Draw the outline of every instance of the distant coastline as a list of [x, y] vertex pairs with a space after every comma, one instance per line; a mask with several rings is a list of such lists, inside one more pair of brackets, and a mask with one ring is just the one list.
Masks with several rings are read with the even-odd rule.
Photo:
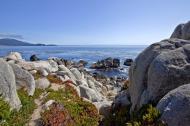
[[37, 43], [39, 44], [34, 44], [27, 42], [26, 42], [19, 40], [7, 38], [2, 38], [4, 39], [0, 39], [0, 46], [58, 46], [54, 44], [45, 44]]

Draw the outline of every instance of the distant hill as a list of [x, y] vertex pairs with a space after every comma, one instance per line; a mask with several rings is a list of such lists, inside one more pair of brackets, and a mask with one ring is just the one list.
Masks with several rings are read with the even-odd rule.
[[54, 46], [56, 45], [52, 45], [38, 44], [34, 44], [26, 42], [24, 42], [19, 40], [7, 38], [3, 38], [5, 39], [0, 39], [0, 45], [7, 46]]

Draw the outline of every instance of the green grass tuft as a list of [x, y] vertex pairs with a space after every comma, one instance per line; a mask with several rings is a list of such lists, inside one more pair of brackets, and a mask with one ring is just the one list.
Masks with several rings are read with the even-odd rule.
[[22, 104], [22, 108], [18, 111], [14, 110], [10, 111], [10, 108], [8, 104], [1, 99], [0, 100], [0, 114], [1, 118], [0, 119], [1, 123], [0, 125], [3, 126], [24, 126], [29, 120], [31, 115], [36, 107], [36, 104], [34, 103], [34, 99], [38, 98], [39, 96], [42, 92], [42, 90], [38, 89], [36, 89], [34, 96], [28, 96], [27, 92], [26, 92], [22, 90], [18, 90], [17, 92]]
[[49, 91], [49, 95], [46, 97], [45, 101], [51, 100], [55, 100], [57, 102], [62, 104], [69, 113], [74, 121], [76, 125], [77, 126], [96, 126], [98, 125], [99, 117], [98, 112], [95, 106], [92, 104], [88, 102], [82, 100], [76, 93], [73, 89], [72, 87], [68, 86], [67, 85], [65, 89], [59, 89], [58, 91], [48, 90]]

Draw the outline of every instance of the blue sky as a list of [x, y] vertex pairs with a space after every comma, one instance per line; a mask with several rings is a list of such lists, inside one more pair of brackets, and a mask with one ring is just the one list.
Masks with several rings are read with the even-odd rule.
[[169, 37], [177, 24], [189, 21], [190, 19], [190, 0], [0, 0], [0, 37], [10, 37], [24, 40], [35, 43], [49, 43], [65, 45], [97, 44], [136, 45], [141, 45], [153, 43]]

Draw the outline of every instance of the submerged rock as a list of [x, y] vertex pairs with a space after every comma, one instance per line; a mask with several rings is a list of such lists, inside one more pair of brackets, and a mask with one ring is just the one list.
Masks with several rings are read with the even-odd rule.
[[188, 84], [179, 87], [171, 91], [162, 98], [159, 102], [157, 106], [161, 113], [161, 118], [159, 118], [168, 124], [168, 126], [189, 126], [190, 124], [190, 104], [190, 84]]
[[0, 58], [0, 93], [5, 101], [7, 101], [12, 109], [16, 109], [19, 110], [21, 106], [21, 103], [19, 98], [18, 97], [16, 89], [16, 85], [14, 72], [9, 64], [4, 61], [4, 60]]

